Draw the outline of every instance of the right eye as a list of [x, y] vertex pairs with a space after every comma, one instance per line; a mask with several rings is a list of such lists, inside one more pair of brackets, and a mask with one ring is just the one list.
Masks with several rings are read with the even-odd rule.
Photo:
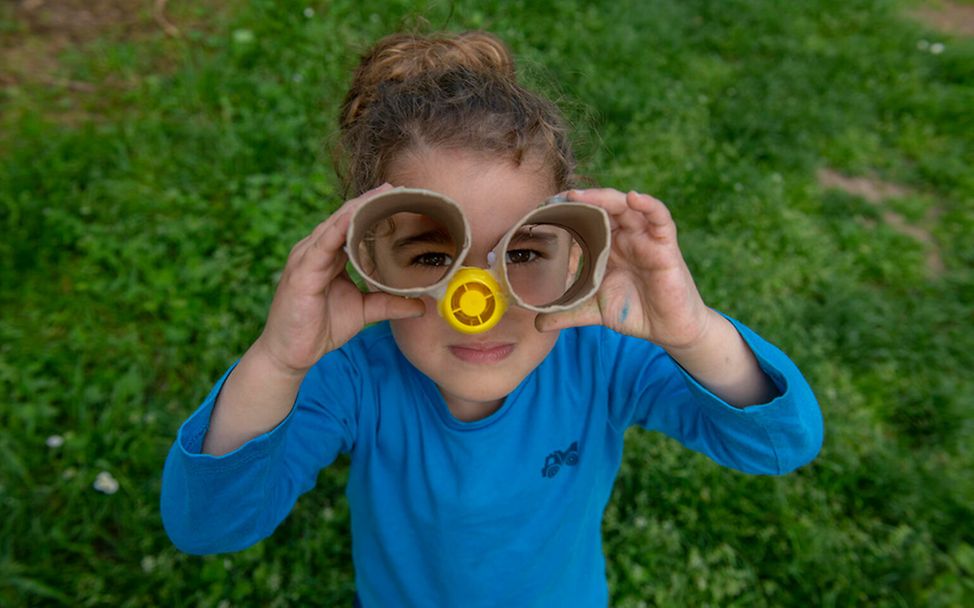
[[535, 261], [541, 256], [537, 251], [528, 249], [517, 249], [508, 251], [507, 256], [507, 262], [510, 264], [527, 264]]
[[411, 260], [410, 265], [415, 266], [437, 267], [448, 266], [453, 263], [453, 259], [449, 254], [438, 252], [427, 252], [416, 256]]

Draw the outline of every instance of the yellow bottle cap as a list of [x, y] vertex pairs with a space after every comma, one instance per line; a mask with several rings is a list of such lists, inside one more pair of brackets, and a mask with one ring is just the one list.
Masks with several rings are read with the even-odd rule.
[[439, 302], [439, 312], [454, 329], [463, 333], [473, 334], [486, 331], [496, 325], [506, 310], [507, 303], [499, 284], [487, 270], [466, 267], [460, 269], [451, 280], [444, 295]]

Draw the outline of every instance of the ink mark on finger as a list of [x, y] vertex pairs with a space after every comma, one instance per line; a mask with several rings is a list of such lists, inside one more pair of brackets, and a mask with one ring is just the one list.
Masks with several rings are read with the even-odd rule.
[[630, 308], [630, 304], [628, 300], [627, 300], [624, 305], [620, 313], [619, 318], [619, 323], [624, 323], [629, 315]]

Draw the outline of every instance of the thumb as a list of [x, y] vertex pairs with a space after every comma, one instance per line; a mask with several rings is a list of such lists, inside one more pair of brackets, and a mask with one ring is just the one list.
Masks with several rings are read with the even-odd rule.
[[602, 323], [601, 311], [595, 298], [591, 298], [571, 309], [566, 311], [547, 313], [540, 313], [535, 320], [535, 328], [542, 332], [558, 330], [572, 327], [598, 325]]
[[364, 320], [366, 324], [392, 319], [418, 318], [424, 315], [426, 311], [425, 305], [421, 299], [397, 296], [381, 292], [371, 292], [363, 295], [364, 315]]

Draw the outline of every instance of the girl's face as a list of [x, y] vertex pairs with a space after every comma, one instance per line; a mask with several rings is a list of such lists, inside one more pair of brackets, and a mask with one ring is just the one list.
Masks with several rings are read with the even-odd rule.
[[[473, 420], [485, 417], [497, 409], [506, 397], [551, 351], [559, 332], [539, 333], [534, 326], [535, 313], [518, 307], [510, 307], [496, 326], [487, 332], [470, 336], [454, 331], [437, 312], [435, 302], [425, 297], [426, 314], [421, 318], [391, 321], [392, 332], [401, 351], [412, 364], [436, 383], [453, 415], [462, 420]], [[482, 153], [435, 149], [405, 155], [392, 164], [387, 179], [392, 185], [432, 190], [457, 201], [468, 219], [471, 230], [471, 248], [463, 265], [486, 268], [488, 253], [518, 220], [545, 199], [556, 194], [550, 172], [536, 163], [524, 162], [519, 167], [506, 160], [493, 159]]]

